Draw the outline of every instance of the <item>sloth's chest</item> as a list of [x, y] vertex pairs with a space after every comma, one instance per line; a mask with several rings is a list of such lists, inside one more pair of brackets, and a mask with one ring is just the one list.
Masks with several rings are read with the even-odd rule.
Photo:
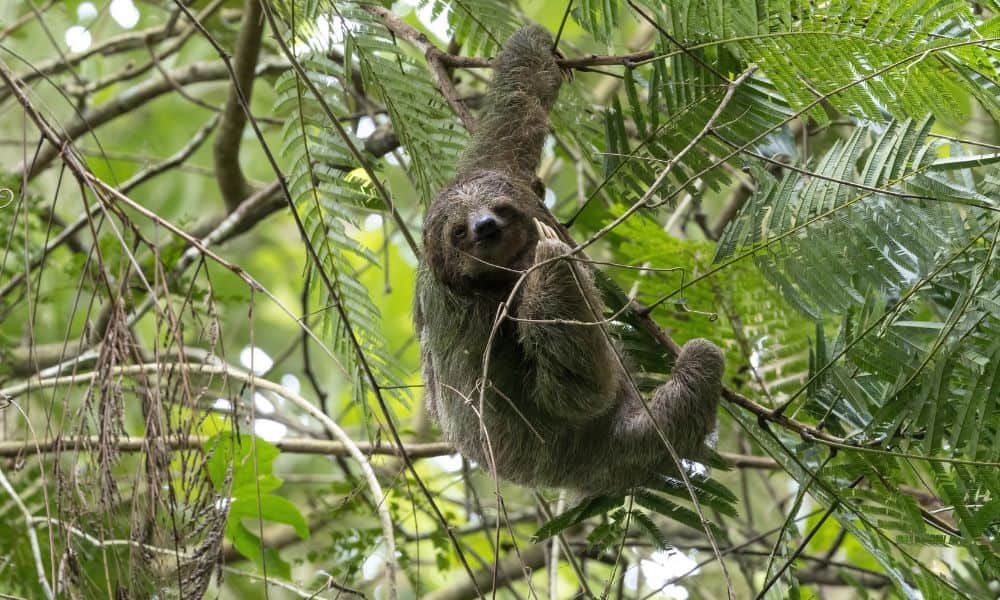
[[495, 327], [498, 303], [455, 296], [438, 287], [436, 282], [429, 281], [420, 299], [424, 320], [420, 337], [425, 356], [433, 373], [433, 393], [440, 411], [457, 420], [475, 420], [478, 428], [480, 400], [485, 400], [485, 414], [481, 415], [484, 420], [504, 420], [513, 412], [529, 410], [532, 404], [526, 394], [533, 388], [532, 366], [517, 338], [516, 322], [507, 319]]
[[527, 388], [531, 367], [522, 347], [517, 341], [509, 327], [503, 326], [491, 337], [489, 332], [466, 331], [461, 337], [431, 349], [432, 358], [438, 383], [443, 397], [449, 391], [454, 395], [479, 398], [484, 385], [488, 396], [506, 396], [509, 401], [519, 401]]
[[[453, 443], [465, 456], [486, 465], [485, 447], [492, 449], [494, 465], [501, 477], [514, 478], [517, 465], [537, 459], [539, 448], [536, 438], [549, 434], [549, 427], [537, 410], [537, 404], [530, 396], [533, 385], [530, 365], [526, 365], [522, 347], [507, 336], [494, 336], [492, 343], [470, 344], [469, 339], [460, 347], [442, 348], [440, 352], [431, 354], [434, 367], [434, 395], [436, 399], [439, 424], [446, 439]], [[482, 360], [488, 349], [488, 360]], [[490, 443], [484, 444], [487, 435]]]

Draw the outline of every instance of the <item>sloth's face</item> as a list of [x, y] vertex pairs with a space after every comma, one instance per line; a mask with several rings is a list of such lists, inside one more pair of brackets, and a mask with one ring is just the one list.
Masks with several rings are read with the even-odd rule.
[[462, 269], [468, 276], [475, 277], [479, 274], [487, 274], [505, 269], [517, 269], [518, 260], [532, 242], [531, 229], [523, 213], [516, 208], [510, 198], [502, 196], [469, 202], [468, 210], [460, 211], [447, 224], [444, 233], [450, 246], [465, 257], [467, 265]]
[[424, 240], [430, 266], [439, 279], [457, 291], [503, 286], [515, 280], [533, 262], [533, 251], [538, 239], [532, 218], [545, 218], [546, 211], [531, 189], [497, 172], [481, 172], [442, 191], [429, 210], [425, 221]]

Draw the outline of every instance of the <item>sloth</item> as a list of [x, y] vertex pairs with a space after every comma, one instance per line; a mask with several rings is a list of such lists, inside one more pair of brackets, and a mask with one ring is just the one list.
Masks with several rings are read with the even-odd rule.
[[456, 177], [436, 195], [425, 216], [423, 234], [425, 257], [418, 271], [414, 310], [428, 410], [449, 443], [500, 478], [529, 486], [562, 488], [586, 494], [617, 493], [656, 483], [657, 477], [678, 475], [678, 466], [663, 442], [662, 434], [681, 458], [705, 459], [705, 437], [713, 432], [723, 369], [723, 355], [715, 345], [704, 339], [689, 340], [678, 356], [670, 378], [645, 400], [639, 395], [603, 316], [606, 310], [589, 265], [571, 254], [571, 248], [558, 237], [559, 226], [541, 201], [535, 174], [548, 128], [548, 112], [556, 101], [562, 78], [548, 31], [532, 24], [514, 33], [496, 59], [480, 122], [459, 161]]

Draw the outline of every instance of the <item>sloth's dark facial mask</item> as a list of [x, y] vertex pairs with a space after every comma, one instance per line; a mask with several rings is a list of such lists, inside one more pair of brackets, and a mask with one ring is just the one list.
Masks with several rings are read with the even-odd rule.
[[523, 214], [516, 210], [506, 198], [501, 197], [490, 203], [482, 203], [479, 209], [469, 212], [465, 219], [453, 224], [451, 232], [452, 244], [461, 252], [467, 255], [466, 274], [473, 277], [477, 274], [484, 274], [494, 270], [512, 269], [519, 270], [525, 253], [537, 239]]

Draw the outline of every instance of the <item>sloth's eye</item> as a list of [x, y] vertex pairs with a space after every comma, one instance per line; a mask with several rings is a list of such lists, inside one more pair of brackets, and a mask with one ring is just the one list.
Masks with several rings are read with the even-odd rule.
[[458, 240], [465, 238], [467, 234], [467, 230], [465, 226], [456, 226], [452, 231], [452, 235], [453, 239]]
[[496, 215], [504, 219], [508, 219], [514, 215], [514, 208], [509, 204], [504, 203], [496, 205], [493, 210]]

